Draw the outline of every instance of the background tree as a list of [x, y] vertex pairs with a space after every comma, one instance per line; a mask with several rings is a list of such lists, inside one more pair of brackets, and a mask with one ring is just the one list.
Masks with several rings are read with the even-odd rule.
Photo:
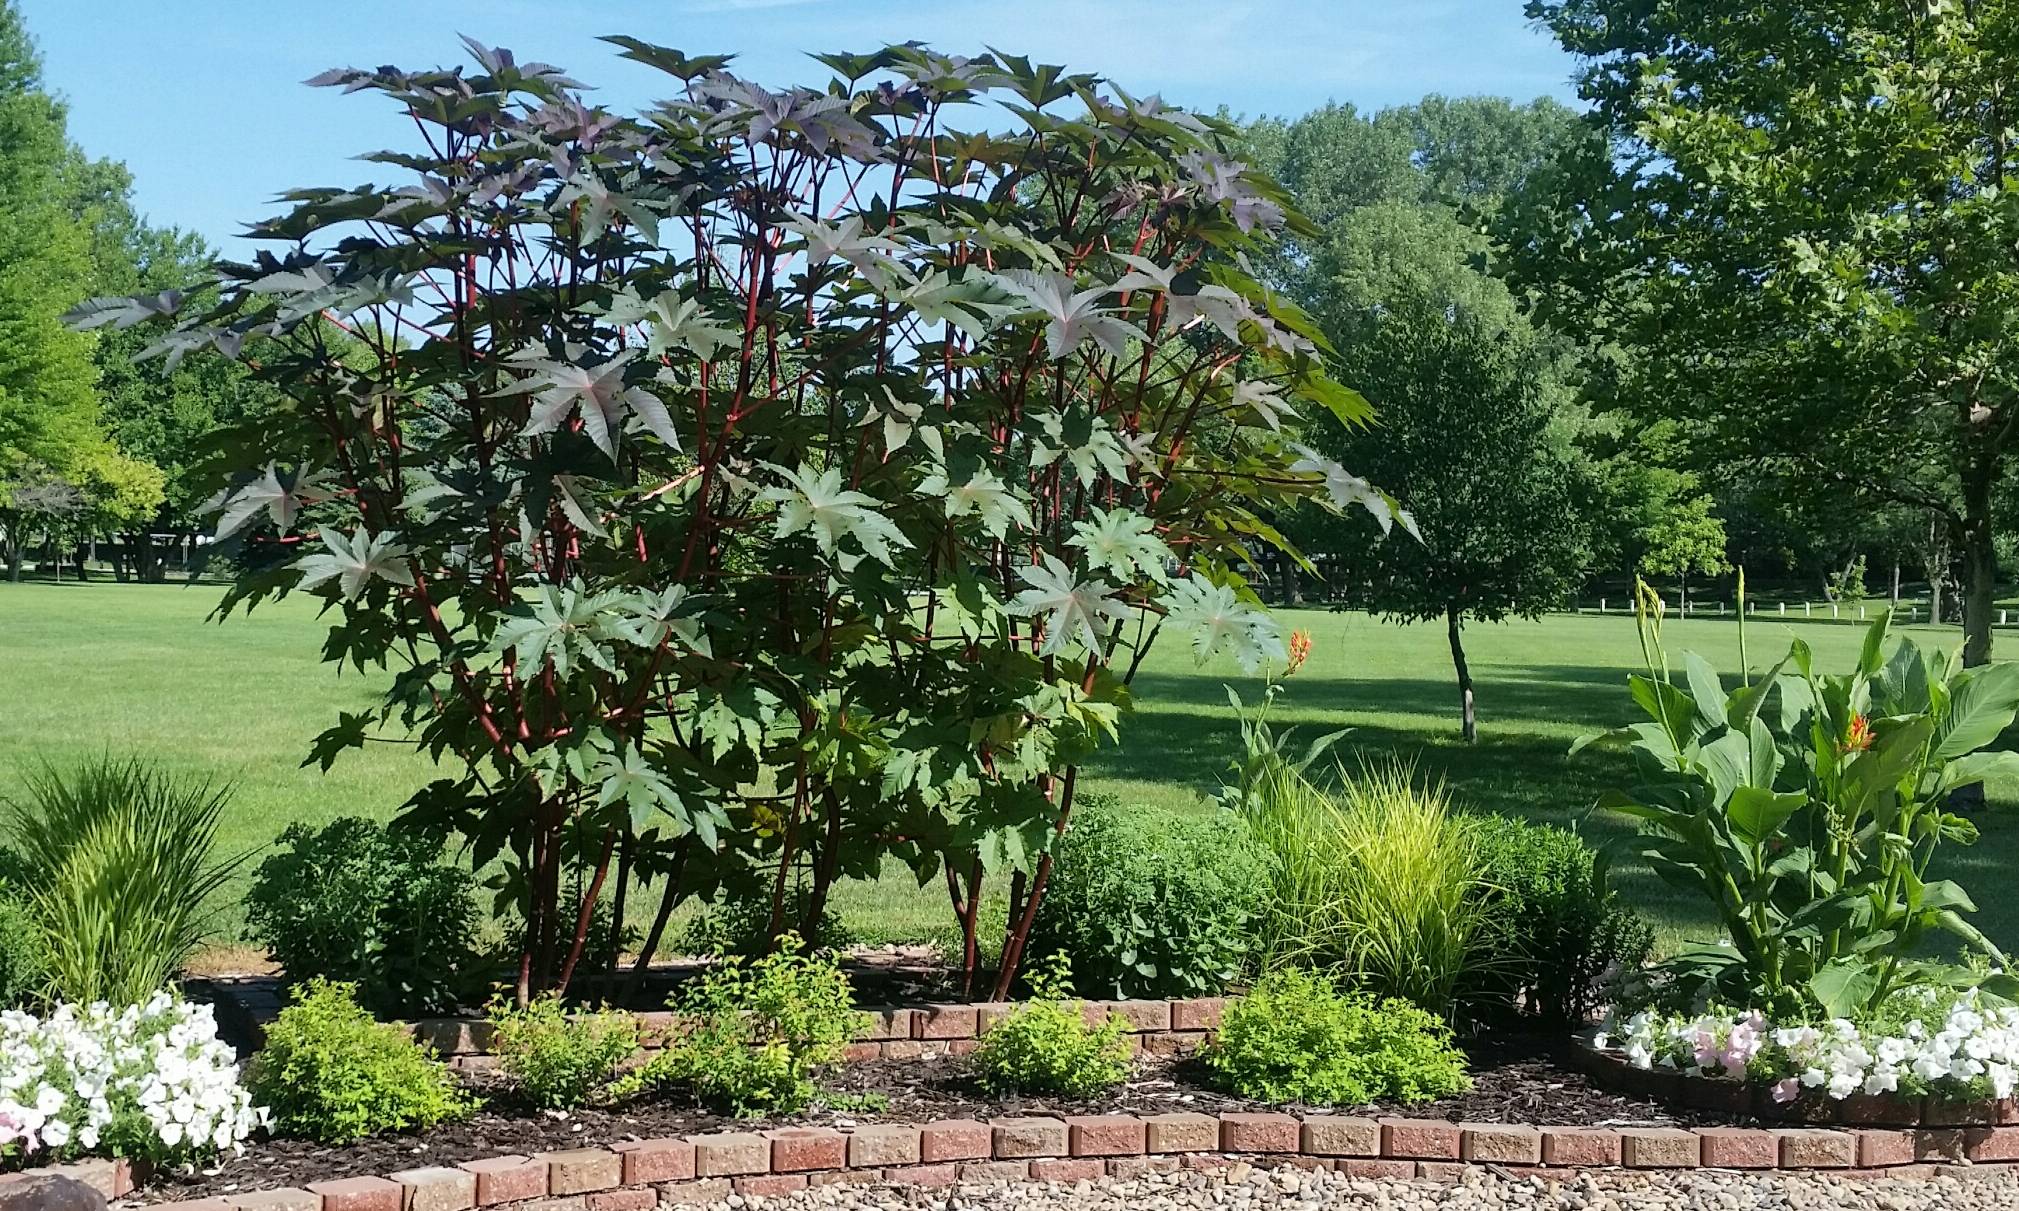
[[1466, 621], [1535, 616], [1568, 600], [1590, 565], [1587, 470], [1573, 440], [1579, 425], [1554, 352], [1520, 315], [1506, 287], [1482, 270], [1486, 245], [1475, 221], [1523, 183], [1561, 139], [1584, 137], [1570, 110], [1547, 100], [1520, 107], [1498, 98], [1429, 99], [1364, 118], [1349, 107], [1332, 105], [1292, 122], [1264, 122], [1250, 129], [1257, 149], [1309, 209], [1318, 230], [1294, 239], [1271, 268], [1288, 292], [1312, 313], [1339, 352], [1345, 378], [1370, 398], [1383, 419], [1375, 433], [1330, 432], [1317, 441], [1322, 450], [1398, 492], [1422, 529], [1424, 544], [1355, 544], [1322, 519], [1297, 518], [1287, 523], [1302, 545], [1329, 557], [1328, 575], [1347, 603], [1406, 622], [1443, 619], [1449, 636], [1465, 740], [1476, 739], [1478, 714], [1461, 634]]
[[1695, 465], [1775, 470], [1817, 492], [1854, 491], [1870, 502], [1899, 502], [1943, 519], [1963, 562], [1967, 663], [1989, 658], [1996, 574], [1995, 498], [2015, 424], [2015, 307], [2019, 307], [2019, 215], [2008, 202], [2012, 178], [2010, 68], [2019, 45], [2019, 8], [2005, 1], [1926, 5], [1879, 0], [1754, 0], [1738, 5], [1650, 5], [1634, 0], [1531, 0], [1528, 11], [1585, 61], [1579, 87], [1607, 144], [1572, 144], [1503, 228], [1511, 271], [1552, 322], [1630, 351], [1628, 402], [1644, 416], [1675, 419]]

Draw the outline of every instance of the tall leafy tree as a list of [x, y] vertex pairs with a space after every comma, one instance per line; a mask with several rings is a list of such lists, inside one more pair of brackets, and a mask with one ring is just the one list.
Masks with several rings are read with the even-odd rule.
[[1302, 544], [1331, 558], [1329, 578], [1348, 602], [1404, 622], [1443, 620], [1449, 637], [1464, 738], [1477, 738], [1475, 691], [1462, 639], [1465, 623], [1536, 615], [1568, 598], [1591, 561], [1582, 501], [1589, 494], [1555, 354], [1520, 315], [1507, 288], [1480, 268], [1487, 247], [1474, 222], [1551, 161], [1554, 142], [1582, 136], [1572, 112], [1550, 101], [1518, 106], [1497, 98], [1430, 99], [1365, 118], [1337, 105], [1292, 122], [1255, 127], [1258, 147], [1319, 224], [1273, 266], [1288, 292], [1313, 314], [1340, 353], [1346, 375], [1374, 404], [1383, 419], [1378, 432], [1328, 432], [1317, 445], [1398, 493], [1422, 529], [1423, 544], [1355, 544], [1327, 523], [1295, 519], [1288, 523]]
[[63, 518], [108, 523], [157, 507], [160, 496], [159, 475], [121, 454], [106, 436], [100, 420], [94, 338], [65, 328], [61, 315], [96, 284], [92, 229], [74, 208], [76, 160], [66, 140], [63, 107], [42, 88], [39, 61], [18, 10], [7, 0], [0, 0], [0, 552], [11, 579], [19, 579], [24, 544], [31, 528], [54, 529], [54, 513], [35, 502], [78, 499], [84, 506], [63, 511]]
[[1774, 471], [1818, 490], [1913, 506], [1941, 519], [1962, 557], [1967, 663], [1989, 659], [1996, 572], [1995, 496], [2018, 420], [2019, 214], [2008, 201], [2013, 182], [2011, 66], [2019, 52], [2019, 6], [2003, 0], [1903, 5], [1892, 0], [1753, 0], [1728, 5], [1648, 4], [1638, 0], [1531, 0], [1528, 11], [1585, 61], [1580, 88], [1609, 144], [1574, 146], [1512, 232], [1509, 263], [1549, 316], [1632, 350], [1636, 406], [1681, 422], [1700, 463]]
[[1375, 478], [1407, 504], [1422, 532], [1423, 543], [1354, 544], [1333, 525], [1304, 521], [1297, 530], [1308, 546], [1332, 557], [1348, 602], [1407, 623], [1442, 619], [1448, 634], [1465, 741], [1477, 738], [1475, 691], [1462, 639], [1466, 622], [1536, 616], [1569, 598], [1589, 564], [1588, 528], [1578, 507], [1581, 470], [1559, 414], [1564, 397], [1547, 352], [1517, 313], [1505, 289], [1469, 265], [1480, 238], [1439, 208], [1387, 204], [1362, 209], [1337, 225], [1316, 263], [1322, 272], [1309, 301], [1341, 354], [1342, 368], [1377, 407], [1382, 424], [1369, 432], [1332, 431], [1323, 442], [1327, 453]]

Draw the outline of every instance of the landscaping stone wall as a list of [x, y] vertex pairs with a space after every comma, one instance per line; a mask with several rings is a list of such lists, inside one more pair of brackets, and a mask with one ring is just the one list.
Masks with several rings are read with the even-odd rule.
[[[835, 1128], [804, 1127], [755, 1132], [726, 1131], [527, 1156], [515, 1155], [168, 1204], [175, 1211], [460, 1211], [501, 1206], [531, 1211], [631, 1211], [720, 1200], [730, 1195], [779, 1195], [830, 1183], [875, 1183], [933, 1187], [1008, 1181], [1068, 1182], [1256, 1162], [1329, 1169], [1372, 1178], [1461, 1181], [1470, 1166], [1490, 1166], [1513, 1176], [1563, 1177], [1576, 1168], [1826, 1170], [1857, 1176], [1926, 1177], [1948, 1164], [1991, 1165], [2019, 1162], [2019, 1127], [1923, 1129], [1727, 1128], [1601, 1128], [1486, 1124], [1309, 1113], [1173, 1113], [1144, 1116], [1025, 1117]], [[131, 1191], [131, 1175], [110, 1161], [52, 1170], [86, 1178], [115, 1198]]]

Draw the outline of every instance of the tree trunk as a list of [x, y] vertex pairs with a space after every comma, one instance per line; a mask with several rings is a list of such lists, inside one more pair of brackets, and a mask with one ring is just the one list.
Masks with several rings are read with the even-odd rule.
[[1890, 596], [1889, 600], [1891, 605], [1898, 606], [1901, 594], [1902, 570], [1900, 561], [1895, 559], [1892, 569], [1892, 578]]
[[1462, 716], [1462, 738], [1468, 744], [1476, 741], [1477, 733], [1474, 686], [1462, 644], [1462, 612], [1454, 608], [1447, 610], [1447, 632], [1459, 690]]
[[1993, 538], [1992, 499], [1997, 477], [1997, 464], [1994, 458], [1981, 457], [1971, 460], [1962, 479], [1963, 528], [1962, 537], [1964, 564], [1963, 606], [1965, 638], [1963, 664], [1968, 668], [1989, 663], [1992, 649], [1992, 620], [1995, 612], [1997, 564]]

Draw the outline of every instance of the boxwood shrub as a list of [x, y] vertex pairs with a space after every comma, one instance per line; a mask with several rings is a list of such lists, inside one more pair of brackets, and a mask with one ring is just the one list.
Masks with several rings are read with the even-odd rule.
[[1379, 1101], [1414, 1103], [1452, 1096], [1470, 1087], [1463, 1057], [1446, 1022], [1397, 997], [1378, 1001], [1365, 995], [1343, 993], [1327, 978], [1302, 968], [1281, 968], [1264, 977], [1246, 996], [1228, 1005], [1218, 1036], [1204, 1054], [1204, 1061], [1225, 1088], [1239, 1096], [1272, 1102], [1353, 1106]]
[[1094, 998], [1162, 997], [1217, 994], [1240, 972], [1250, 949], [1249, 930], [1266, 888], [1266, 868], [1243, 820], [1229, 813], [1187, 818], [1164, 809], [1138, 805], [1124, 807], [1110, 796], [1085, 795], [1056, 851], [1053, 871], [1028, 943], [1032, 957], [1061, 954], [1068, 960], [1077, 991]]

